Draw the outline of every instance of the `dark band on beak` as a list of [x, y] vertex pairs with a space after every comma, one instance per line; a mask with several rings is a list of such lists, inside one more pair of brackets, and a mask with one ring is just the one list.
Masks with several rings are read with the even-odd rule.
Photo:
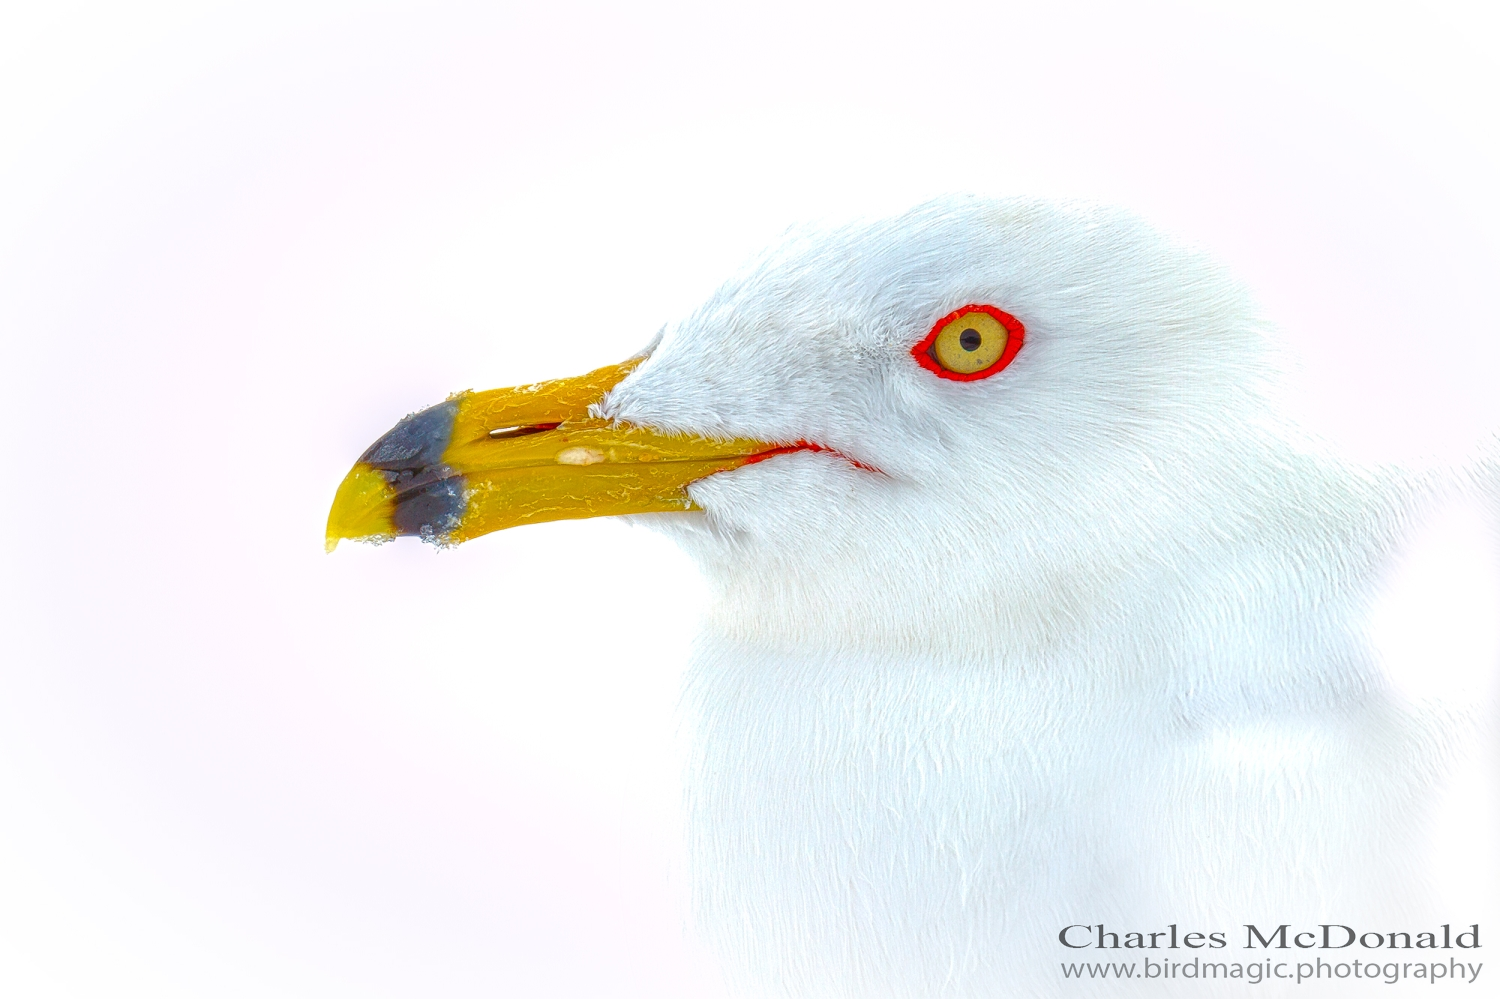
[[450, 442], [458, 409], [458, 401], [450, 400], [404, 418], [361, 456], [360, 461], [376, 470], [393, 491], [391, 519], [397, 535], [440, 538], [455, 529], [461, 521], [465, 507], [465, 477], [441, 460]]

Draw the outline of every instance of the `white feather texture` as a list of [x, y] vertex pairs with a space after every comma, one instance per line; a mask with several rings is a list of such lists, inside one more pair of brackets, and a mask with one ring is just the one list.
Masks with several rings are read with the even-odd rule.
[[[1111, 931], [1224, 930], [1239, 944], [1243, 926], [1337, 922], [1403, 930], [1478, 921], [1491, 888], [1444, 896], [1439, 806], [1461, 771], [1471, 813], [1494, 785], [1476, 750], [1497, 655], [1495, 553], [1475, 479], [1353, 469], [1281, 417], [1277, 350], [1245, 291], [1210, 261], [1122, 212], [1081, 205], [946, 199], [890, 220], [788, 236], [667, 333], [655, 353], [598, 408], [604, 415], [660, 429], [823, 444], [879, 472], [822, 453], [797, 452], [701, 481], [690, 489], [703, 514], [649, 518], [697, 557], [717, 596], [698, 643], [688, 699], [693, 725], [690, 838], [700, 923], [750, 994], [832, 997], [1133, 994], [1125, 982], [1063, 981], [1061, 927], [1105, 922]], [[1025, 322], [1026, 344], [1008, 370], [980, 382], [943, 381], [915, 364], [909, 350], [947, 312], [971, 302], [996, 304]], [[1151, 981], [1148, 994], [1204, 993], [1213, 983]], [[1427, 641], [1435, 601], [1444, 641]], [[1475, 880], [1449, 853], [1449, 879]], [[1440, 587], [1456, 580], [1465, 596], [1454, 606]]]

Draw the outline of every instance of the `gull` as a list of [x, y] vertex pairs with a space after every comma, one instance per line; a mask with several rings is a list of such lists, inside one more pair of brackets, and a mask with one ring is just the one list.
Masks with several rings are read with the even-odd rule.
[[[693, 738], [686, 813], [696, 922], [740, 994], [804, 997], [1056, 996], [1243, 992], [1251, 963], [1283, 961], [1460, 958], [1451, 936], [1482, 921], [1497, 891], [1480, 855], [1494, 838], [1489, 714], [1500, 647], [1493, 512], [1500, 485], [1493, 444], [1461, 467], [1406, 470], [1354, 464], [1297, 422], [1285, 401], [1282, 352], [1246, 290], [1210, 259], [1124, 211], [1089, 204], [946, 198], [892, 218], [789, 233], [628, 362], [569, 379], [457, 396], [403, 420], [362, 456], [340, 486], [328, 523], [328, 541], [416, 536], [447, 546], [508, 527], [574, 517], [633, 515], [673, 537], [697, 562], [712, 591], [685, 684]], [[1380, 948], [1295, 949], [1327, 925], [1382, 935]], [[1079, 960], [1127, 962], [1152, 979], [1079, 979], [1064, 967]], [[1238, 963], [1236, 980], [1187, 980], [1192, 960]], [[1446, 925], [1449, 950], [1386, 948]], [[601, 576], [601, 597], [629, 578]]]

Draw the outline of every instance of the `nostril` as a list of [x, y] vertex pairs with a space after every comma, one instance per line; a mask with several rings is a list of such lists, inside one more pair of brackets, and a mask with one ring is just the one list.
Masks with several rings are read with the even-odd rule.
[[490, 440], [501, 440], [521, 437], [552, 430], [559, 426], [558, 422], [532, 425], [519, 425], [492, 429], [487, 433]]

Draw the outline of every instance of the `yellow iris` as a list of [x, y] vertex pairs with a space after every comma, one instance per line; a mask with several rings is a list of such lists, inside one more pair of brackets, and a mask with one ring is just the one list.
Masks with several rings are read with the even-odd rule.
[[974, 311], [965, 314], [947, 324], [938, 334], [932, 344], [932, 354], [943, 368], [957, 374], [971, 374], [982, 371], [996, 363], [1005, 351], [1009, 337], [1008, 331], [998, 320], [984, 312]]

